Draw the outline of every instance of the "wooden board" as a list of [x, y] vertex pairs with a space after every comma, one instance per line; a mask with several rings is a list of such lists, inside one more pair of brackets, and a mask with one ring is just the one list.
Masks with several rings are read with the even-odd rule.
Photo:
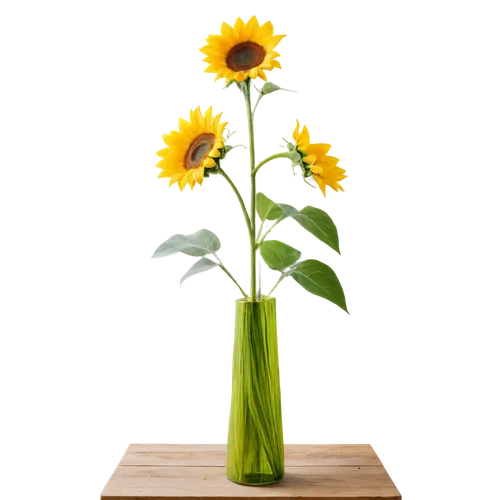
[[400, 500], [401, 496], [373, 449], [370, 445], [285, 445], [285, 478], [277, 484], [262, 487], [237, 485], [225, 478], [225, 445], [185, 445], [131, 444], [100, 496], [102, 500], [164, 500], [213, 499], [220, 500], [257, 498], [262, 499], [294, 499], [301, 498], [309, 500], [331, 498], [337, 500]]

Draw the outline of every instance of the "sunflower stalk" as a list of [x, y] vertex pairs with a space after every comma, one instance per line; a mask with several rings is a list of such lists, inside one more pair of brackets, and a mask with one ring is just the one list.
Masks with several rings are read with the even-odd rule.
[[251, 105], [250, 84], [250, 80], [249, 78], [243, 82], [243, 91], [245, 100], [247, 115], [249, 139], [250, 161], [251, 185], [251, 207], [250, 211], [251, 229], [250, 243], [251, 245], [251, 274], [250, 281], [251, 285], [250, 296], [253, 301], [257, 300], [257, 287], [256, 264], [256, 253], [257, 249], [255, 236], [256, 206], [256, 181], [255, 176], [253, 173], [255, 166], [255, 151], [254, 130], [253, 117]]

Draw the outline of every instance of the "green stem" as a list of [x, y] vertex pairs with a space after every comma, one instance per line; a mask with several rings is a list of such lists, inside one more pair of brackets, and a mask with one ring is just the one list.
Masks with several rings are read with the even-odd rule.
[[246, 106], [248, 124], [249, 138], [250, 160], [251, 184], [251, 207], [250, 211], [251, 225], [251, 278], [251, 299], [255, 301], [257, 297], [256, 276], [256, 250], [255, 229], [256, 207], [256, 185], [255, 176], [253, 173], [255, 166], [255, 156], [254, 133], [253, 118], [251, 106], [250, 85], [250, 80], [248, 77], [243, 86]]
[[252, 118], [254, 118], [254, 115], [257, 107], [259, 103], [263, 96], [263, 94], [259, 92], [259, 96], [257, 100], [253, 110], [252, 113]]
[[248, 230], [251, 243], [253, 249], [253, 244], [254, 232], [252, 232], [252, 226], [245, 204], [238, 190], [232, 181], [223, 169], [219, 166], [219, 171], [224, 178], [225, 178], [232, 188], [236, 195], [242, 209], [244, 215]]
[[278, 218], [274, 224], [269, 228], [259, 241], [257, 241], [256, 247], [259, 248], [262, 244], [267, 236], [275, 226], [285, 218], [283, 215], [282, 217]]
[[270, 156], [264, 160], [259, 163], [252, 171], [252, 177], [256, 177], [255, 176], [259, 169], [267, 163], [275, 159], [282, 158], [287, 158], [291, 159], [292, 155], [295, 152], [286, 151], [288, 152], [278, 153]]
[[257, 271], [258, 275], [257, 282], [258, 286], [257, 293], [257, 298], [259, 299], [261, 298], [263, 285], [262, 280], [262, 263], [259, 255], [257, 252]]
[[248, 298], [248, 296], [236, 280], [228, 270], [223, 264], [221, 260], [217, 255], [216, 253], [212, 253], [217, 260], [219, 264], [219, 266], [237, 286], [245, 298]]
[[264, 299], [266, 299], [270, 297], [280, 286], [282, 281], [283, 281], [281, 277], [281, 273], [278, 273], [278, 277], [277, 277], [275, 282], [273, 283], [269, 289], [262, 297]]
[[268, 294], [267, 296], [270, 297], [272, 293], [286, 276], [287, 276], [286, 274], [282, 273], [279, 279], [275, 285], [272, 289]]

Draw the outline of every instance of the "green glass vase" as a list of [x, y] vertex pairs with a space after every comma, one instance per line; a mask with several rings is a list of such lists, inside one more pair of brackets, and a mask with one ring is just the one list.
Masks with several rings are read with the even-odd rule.
[[232, 379], [232, 392], [227, 451], [226, 472], [229, 479], [239, 484], [252, 485], [261, 485], [270, 484], [280, 480], [284, 474], [284, 449], [282, 427], [281, 404], [276, 317], [276, 302], [274, 298], [263, 298], [263, 300], [253, 301], [242, 299], [236, 301], [236, 313]]

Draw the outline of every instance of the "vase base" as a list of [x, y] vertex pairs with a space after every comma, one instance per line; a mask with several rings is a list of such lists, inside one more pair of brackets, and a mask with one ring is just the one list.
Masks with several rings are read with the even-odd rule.
[[276, 479], [272, 474], [246, 474], [239, 480], [234, 479], [228, 476], [227, 478], [231, 481], [237, 484], [247, 486], [265, 486], [277, 483], [283, 479], [282, 477]]

